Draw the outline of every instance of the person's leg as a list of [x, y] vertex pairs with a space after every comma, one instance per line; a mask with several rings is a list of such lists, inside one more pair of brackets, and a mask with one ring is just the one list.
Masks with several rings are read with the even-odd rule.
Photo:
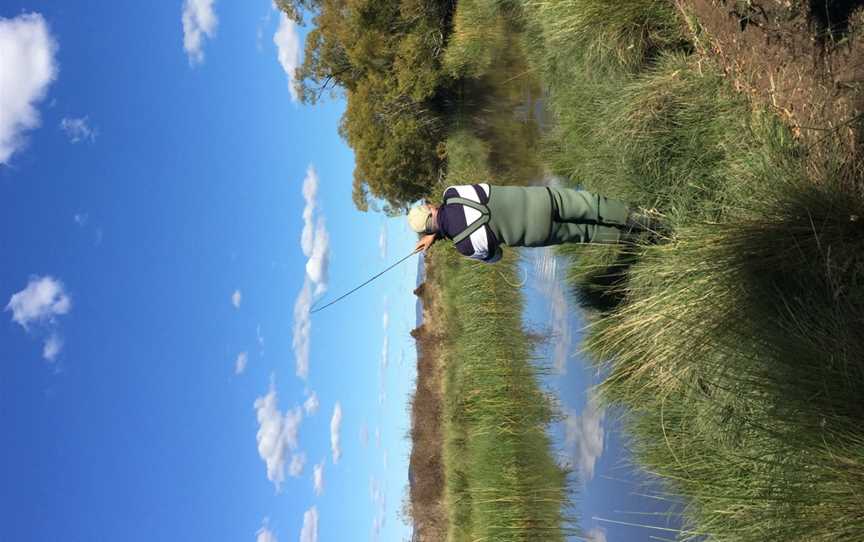
[[626, 204], [619, 200], [609, 198], [590, 192], [571, 189], [550, 187], [549, 190], [556, 208], [557, 216], [552, 217], [555, 222], [569, 222], [599, 226], [626, 227], [631, 210]]
[[625, 229], [612, 226], [603, 226], [595, 224], [568, 222], [553, 222], [551, 235], [547, 244], [552, 245], [567, 243], [592, 243], [609, 244], [635, 241], [636, 236]]

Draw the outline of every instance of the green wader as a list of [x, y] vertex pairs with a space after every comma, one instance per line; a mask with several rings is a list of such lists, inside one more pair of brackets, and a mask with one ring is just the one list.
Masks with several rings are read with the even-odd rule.
[[500, 242], [509, 246], [535, 247], [567, 243], [616, 243], [626, 239], [628, 229], [626, 225], [630, 209], [622, 202], [585, 191], [579, 191], [567, 188], [491, 186], [488, 204], [490, 218], [488, 224]]

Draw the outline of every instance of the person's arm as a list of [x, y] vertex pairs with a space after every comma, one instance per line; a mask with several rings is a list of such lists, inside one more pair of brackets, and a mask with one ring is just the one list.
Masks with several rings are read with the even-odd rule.
[[415, 248], [415, 252], [420, 251], [426, 252], [430, 248], [437, 238], [437, 234], [429, 234], [422, 237], [419, 241]]

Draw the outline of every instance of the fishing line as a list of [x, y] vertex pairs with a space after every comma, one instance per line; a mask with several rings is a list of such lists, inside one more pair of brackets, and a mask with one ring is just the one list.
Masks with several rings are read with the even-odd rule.
[[372, 277], [358, 286], [323, 306], [318, 308], [314, 308], [314, 303], [312, 308], [309, 314], [318, 312], [332, 305], [371, 282], [391, 269], [395, 267], [420, 251], [420, 249], [416, 249], [409, 254]]

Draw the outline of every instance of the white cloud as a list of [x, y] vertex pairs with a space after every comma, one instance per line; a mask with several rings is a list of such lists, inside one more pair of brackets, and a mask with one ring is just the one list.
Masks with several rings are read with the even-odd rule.
[[235, 308], [239, 308], [241, 304], [242, 300], [242, 294], [240, 290], [238, 289], [232, 294], [231, 299], [232, 304]]
[[327, 289], [329, 256], [329, 236], [324, 218], [316, 211], [318, 206], [317, 198], [319, 179], [314, 166], [310, 165], [307, 170], [303, 183], [302, 191], [305, 203], [302, 215], [303, 221], [303, 228], [301, 234], [301, 249], [307, 258], [306, 269], [307, 276], [315, 284], [315, 296], [322, 294]]
[[239, 375], [244, 373], [248, 362], [248, 356], [247, 352], [242, 352], [238, 354], [235, 363], [235, 375]]
[[302, 192], [305, 202], [305, 204], [302, 215], [303, 219], [303, 228], [301, 234], [301, 247], [303, 252], [307, 257], [311, 255], [312, 251], [314, 231], [313, 232], [314, 223], [313, 218], [317, 204], [317, 196], [319, 180], [317, 173], [313, 165], [308, 166], [306, 176], [303, 181]]
[[387, 244], [388, 234], [385, 222], [381, 227], [379, 233], [378, 246], [379, 244], [379, 255], [382, 260], [386, 260], [387, 256]]
[[300, 542], [317, 542], [318, 538], [318, 524], [319, 518], [317, 508], [314, 506], [304, 513], [303, 524], [300, 535]]
[[291, 461], [289, 467], [289, 474], [294, 477], [298, 477], [302, 472], [306, 462], [306, 457], [305, 453], [299, 452], [292, 455]]
[[292, 345], [295, 355], [296, 375], [304, 380], [308, 377], [309, 367], [309, 354], [311, 338], [311, 318], [310, 318], [312, 299], [311, 283], [307, 278], [296, 301], [295, 300]]
[[382, 315], [382, 327], [385, 331], [388, 329], [390, 320], [389, 311], [386, 307], [386, 302], [385, 304], [385, 308]]
[[50, 83], [56, 78], [57, 68], [55, 57], [57, 46], [43, 17], [36, 12], [9, 19], [0, 18], [0, 111], [0, 164], [6, 164], [13, 153], [21, 148], [25, 142], [23, 133], [39, 126], [41, 117], [33, 105], [43, 99]]
[[596, 461], [602, 455], [604, 448], [604, 432], [603, 424], [605, 413], [592, 394], [581, 415], [577, 415], [574, 411], [568, 410], [564, 421], [566, 464], [577, 469], [582, 482], [587, 482], [593, 478]]
[[319, 407], [319, 401], [316, 393], [313, 390], [309, 395], [303, 406], [307, 414], [311, 415], [316, 413]]
[[382, 435], [380, 427], [376, 427], [374, 434], [375, 438], [376, 447], [379, 448], [381, 447], [382, 437]]
[[269, 530], [267, 523], [265, 523], [256, 533], [256, 542], [278, 542], [277, 536], [273, 532]]
[[342, 419], [342, 411], [341, 404], [337, 402], [334, 409], [330, 424], [331, 440], [331, 447], [333, 458], [333, 463], [337, 465], [341, 457], [341, 439], [340, 434]]
[[52, 333], [45, 342], [43, 350], [43, 357], [47, 360], [53, 362], [62, 349], [63, 343], [62, 338], [55, 333]]
[[190, 64], [193, 65], [202, 63], [204, 59], [203, 45], [204, 37], [211, 38], [215, 35], [218, 19], [213, 8], [214, 0], [185, 0], [182, 15], [182, 23], [184, 35], [184, 49], [188, 55]]
[[59, 281], [49, 276], [43, 277], [33, 277], [24, 290], [13, 294], [5, 309], [13, 312], [13, 320], [26, 329], [32, 322], [42, 322], [52, 319], [56, 316], [68, 313], [71, 308], [71, 300], [65, 292], [63, 284]]
[[319, 217], [316, 224], [312, 252], [307, 261], [306, 266], [306, 273], [309, 278], [315, 285], [315, 296], [323, 294], [327, 287], [328, 278], [329, 256], [329, 235], [327, 231], [324, 218]]
[[98, 130], [90, 126], [88, 116], [81, 118], [71, 118], [65, 117], [61, 120], [60, 127], [67, 135], [71, 143], [75, 144], [84, 141], [94, 142], [98, 134]]
[[586, 540], [589, 542], [606, 542], [606, 531], [601, 528], [594, 528], [586, 533]]
[[87, 222], [89, 217], [90, 216], [86, 213], [77, 213], [73, 215], [73, 219], [78, 225], [83, 227]]
[[301, 248], [307, 257], [306, 268], [306, 275], [303, 286], [295, 302], [292, 346], [295, 354], [296, 372], [299, 377], [305, 380], [308, 376], [311, 335], [311, 308], [314, 298], [323, 294], [327, 287], [329, 254], [329, 238], [323, 216], [316, 216], [317, 210], [318, 177], [313, 165], [309, 165], [303, 183], [302, 192], [305, 202], [302, 215], [303, 225], [301, 236]]
[[289, 79], [289, 91], [293, 102], [298, 102], [298, 97], [297, 90], [295, 86], [295, 71], [300, 62], [300, 42], [296, 23], [289, 19], [284, 13], [280, 15], [280, 23], [276, 33], [273, 35], [273, 41], [277, 48], [279, 62]]
[[256, 399], [254, 403], [259, 427], [256, 437], [259, 455], [266, 463], [268, 480], [274, 483], [277, 491], [281, 491], [281, 485], [285, 477], [285, 464], [288, 452], [298, 448], [298, 433], [302, 418], [302, 411], [298, 406], [284, 414], [278, 410], [278, 400], [274, 385], [271, 381], [270, 389], [267, 395]]
[[322, 495], [324, 490], [324, 462], [322, 459], [322, 462], [314, 466], [313, 471], [313, 487], [315, 495], [318, 496]]

